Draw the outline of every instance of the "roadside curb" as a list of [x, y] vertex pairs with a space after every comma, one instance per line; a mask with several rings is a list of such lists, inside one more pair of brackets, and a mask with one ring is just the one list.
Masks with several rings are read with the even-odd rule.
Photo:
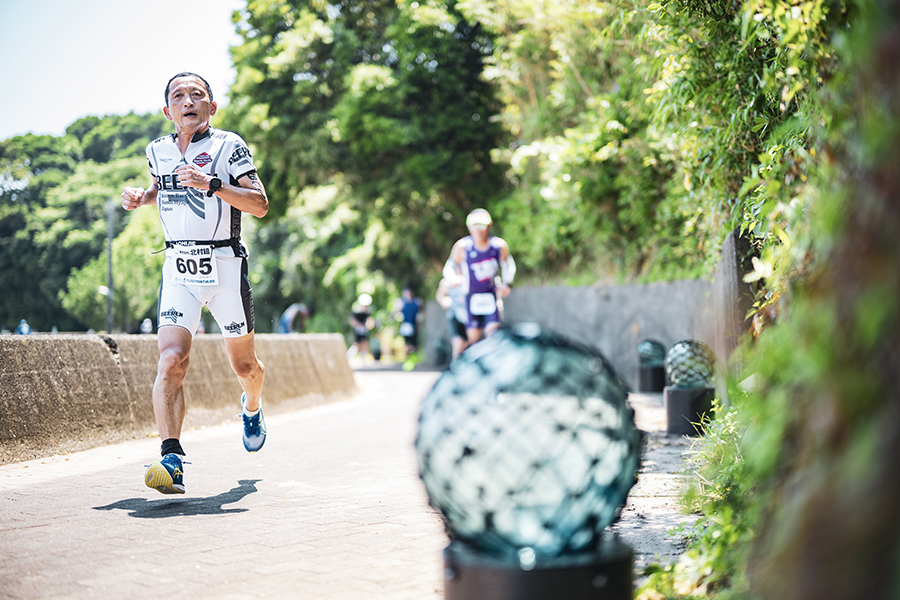
[[[138, 437], [153, 436], [156, 430], [150, 398], [159, 356], [156, 335], [63, 335], [43, 336], [0, 336], [0, 464], [20, 461], [91, 448]], [[358, 390], [347, 361], [345, 341], [339, 334], [260, 334], [256, 336], [257, 355], [267, 368], [263, 399], [269, 414], [304, 408], [345, 398]], [[184, 388], [187, 411], [185, 429], [221, 423], [238, 412], [241, 389], [227, 359], [221, 335], [199, 335], [194, 337], [190, 366]]]

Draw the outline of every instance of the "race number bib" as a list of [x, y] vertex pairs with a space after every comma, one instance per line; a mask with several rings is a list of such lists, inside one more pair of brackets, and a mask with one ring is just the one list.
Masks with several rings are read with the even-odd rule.
[[188, 246], [176, 245], [167, 250], [167, 257], [174, 261], [175, 271], [172, 280], [175, 283], [191, 285], [218, 285], [217, 263], [213, 246], [195, 245]]
[[409, 337], [415, 334], [415, 329], [414, 325], [410, 322], [405, 321], [401, 323], [399, 330], [400, 337]]
[[490, 315], [496, 312], [496, 299], [494, 293], [478, 293], [470, 295], [469, 312], [474, 315], [480, 316], [485, 315]]

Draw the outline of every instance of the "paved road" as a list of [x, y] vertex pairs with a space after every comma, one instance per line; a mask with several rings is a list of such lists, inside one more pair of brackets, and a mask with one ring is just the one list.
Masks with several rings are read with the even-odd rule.
[[[610, 528], [622, 537], [634, 550], [636, 580], [640, 580], [644, 568], [652, 563], [666, 564], [677, 561], [684, 548], [684, 539], [681, 534], [670, 535], [670, 531], [681, 525], [691, 526], [696, 520], [696, 516], [682, 514], [677, 502], [683, 483], [685, 457], [690, 447], [690, 441], [686, 437], [666, 433], [666, 416], [662, 394], [630, 394], [629, 401], [635, 412], [636, 424], [645, 434], [642, 462], [637, 484], [631, 489], [620, 520]], [[689, 527], [685, 527], [684, 534], [688, 533]]]
[[165, 496], [143, 486], [144, 467], [158, 453], [158, 439], [141, 440], [50, 459], [0, 466], [0, 598], [145, 598], [169, 595], [191, 598], [275, 598], [416, 600], [442, 597], [441, 550], [446, 543], [439, 517], [428, 508], [424, 490], [417, 476], [412, 446], [418, 402], [434, 382], [437, 373], [359, 373], [356, 378], [364, 393], [348, 401], [267, 418], [269, 437], [263, 451], [248, 455], [241, 445], [239, 424], [184, 433], [183, 440], [187, 455], [185, 496]]
[[[192, 598], [293, 598], [339, 600], [423, 600], [443, 598], [441, 550], [447, 543], [439, 517], [428, 507], [424, 490], [417, 476], [413, 449], [418, 403], [438, 377], [438, 373], [356, 372], [362, 393], [352, 399], [312, 409], [267, 417], [269, 438], [263, 451], [250, 455], [241, 448], [239, 423], [187, 432], [182, 436], [187, 456], [185, 496], [163, 496], [143, 486], [144, 467], [158, 452], [158, 439], [139, 440], [49, 459], [0, 466], [0, 598], [32, 599], [71, 598], [142, 598], [172, 596]], [[626, 509], [621, 531], [626, 540], [653, 537], [653, 544], [636, 545], [639, 563], [654, 554], [677, 555], [677, 540], [666, 542], [663, 529], [647, 529], [647, 515], [640, 519]], [[652, 398], [637, 407], [645, 428], [658, 421], [659, 403]], [[641, 483], [655, 490], [652, 469], [645, 469]], [[679, 440], [663, 440], [680, 454]], [[671, 500], [667, 478], [659, 489]], [[671, 518], [672, 507], [659, 515]]]

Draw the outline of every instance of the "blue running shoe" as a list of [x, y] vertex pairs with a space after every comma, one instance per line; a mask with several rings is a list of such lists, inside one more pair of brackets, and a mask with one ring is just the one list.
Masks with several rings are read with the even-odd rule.
[[253, 453], [261, 449], [265, 442], [266, 436], [266, 428], [261, 407], [255, 416], [250, 417], [245, 414], [243, 408], [246, 401], [246, 396], [244, 393], [241, 398], [243, 429], [242, 437], [244, 446], [247, 451]]
[[185, 490], [183, 480], [183, 466], [181, 458], [176, 454], [170, 453], [165, 455], [162, 459], [151, 464], [148, 469], [145, 475], [145, 482], [148, 487], [153, 488], [164, 494], [184, 494]]

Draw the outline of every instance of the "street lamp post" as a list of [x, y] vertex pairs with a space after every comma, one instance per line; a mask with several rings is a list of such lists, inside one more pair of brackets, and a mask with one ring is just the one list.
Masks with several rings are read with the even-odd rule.
[[113, 332], [113, 292], [114, 288], [113, 277], [112, 246], [114, 234], [114, 227], [115, 205], [112, 199], [109, 199], [107, 203], [107, 251], [108, 265], [107, 284], [108, 292], [106, 296], [106, 330], [108, 334]]

